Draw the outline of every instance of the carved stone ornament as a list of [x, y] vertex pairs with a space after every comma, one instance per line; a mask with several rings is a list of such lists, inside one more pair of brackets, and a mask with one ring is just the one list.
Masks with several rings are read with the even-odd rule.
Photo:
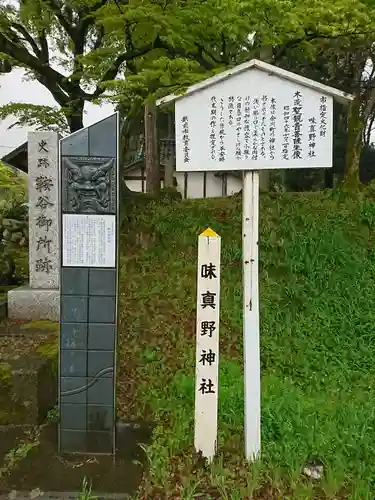
[[64, 157], [62, 160], [62, 189], [63, 211], [66, 212], [95, 214], [111, 213], [115, 213], [116, 207], [116, 171], [114, 158], [82, 157]]

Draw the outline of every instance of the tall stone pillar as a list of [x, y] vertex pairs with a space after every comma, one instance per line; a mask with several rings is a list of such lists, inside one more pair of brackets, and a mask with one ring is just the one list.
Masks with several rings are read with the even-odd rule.
[[11, 319], [34, 320], [39, 320], [43, 319], [55, 321], [59, 321], [59, 285], [60, 263], [59, 222], [59, 202], [58, 167], [59, 157], [58, 153], [59, 135], [53, 132], [29, 132], [28, 137], [28, 187], [29, 209], [29, 286], [17, 288], [8, 292], [8, 315]]
[[101, 121], [64, 138], [61, 142], [61, 218], [62, 222], [61, 241], [62, 248], [59, 386], [59, 448], [61, 452], [115, 454], [115, 420], [116, 352], [118, 293], [118, 196], [119, 189], [118, 162], [119, 122], [117, 113]]

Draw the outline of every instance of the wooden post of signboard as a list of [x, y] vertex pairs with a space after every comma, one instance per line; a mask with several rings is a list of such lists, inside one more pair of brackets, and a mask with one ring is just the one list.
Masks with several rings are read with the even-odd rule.
[[219, 337], [220, 279], [220, 259], [221, 237], [209, 228], [200, 234], [198, 241], [197, 297], [196, 338], [196, 378], [195, 401], [195, 450], [211, 462], [216, 452], [217, 434], [218, 395]]
[[259, 210], [259, 171], [245, 171], [243, 178], [243, 191], [242, 195], [243, 209], [242, 236], [243, 240], [243, 329], [244, 363], [245, 424], [245, 456], [256, 460], [260, 453], [260, 348], [259, 315], [258, 244]]

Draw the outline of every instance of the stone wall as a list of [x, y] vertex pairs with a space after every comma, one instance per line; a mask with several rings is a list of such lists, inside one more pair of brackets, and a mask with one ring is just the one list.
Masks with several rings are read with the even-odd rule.
[[[24, 276], [27, 270], [24, 269], [26, 264], [24, 261], [27, 257], [28, 251], [28, 233], [29, 233], [27, 217], [21, 215], [18, 219], [16, 214], [8, 214], [13, 216], [8, 218], [6, 212], [2, 216], [0, 213], [0, 285], [14, 285], [18, 284], [20, 280], [20, 276]], [[22, 265], [20, 265], [22, 260]]]
[[0, 232], [4, 245], [16, 245], [22, 247], [27, 247], [28, 245], [29, 234], [28, 221], [26, 220], [20, 220], [5, 218], [0, 220]]

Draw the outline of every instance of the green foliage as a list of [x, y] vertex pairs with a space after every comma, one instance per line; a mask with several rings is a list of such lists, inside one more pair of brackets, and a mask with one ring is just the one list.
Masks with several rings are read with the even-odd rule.
[[372, 201], [367, 201], [363, 206], [361, 211], [362, 221], [365, 224], [367, 224], [370, 230], [374, 229], [375, 225], [375, 205]]
[[10, 103], [0, 107], [0, 120], [4, 120], [10, 116], [17, 118], [9, 127], [9, 129], [16, 127], [32, 127], [36, 130], [47, 130], [54, 131], [59, 133], [68, 132], [68, 126], [66, 118], [62, 110], [55, 107], [41, 105], [20, 103]]
[[53, 331], [57, 332], [59, 328], [59, 324], [48, 320], [33, 320], [35, 321], [28, 322], [21, 325], [20, 326], [21, 329], [26, 330], [42, 330], [47, 332], [49, 331]]
[[42, 345], [37, 349], [37, 353], [47, 359], [51, 361], [51, 367], [52, 375], [56, 376], [58, 369], [58, 340], [54, 341], [54, 342]]
[[[135, 61], [126, 79], [103, 83], [121, 100], [144, 99], [148, 94], [156, 92], [158, 96], [162, 94], [183, 92], [186, 86], [224, 69], [259, 55], [259, 49], [264, 46], [275, 47], [274, 55], [298, 47], [294, 59], [294, 69], [298, 71], [296, 56], [305, 58], [310, 64], [320, 51], [319, 41], [340, 38], [352, 43], [362, 37], [365, 31], [370, 37], [373, 8], [360, 0], [353, 11], [353, 3], [346, 1], [334, 2], [329, 10], [323, 1], [317, 0], [307, 8], [305, 2], [284, 0], [268, 2], [253, 0], [243, 2], [211, 0], [207, 2], [196, 1], [171, 3], [166, 5], [134, 2], [118, 7], [114, 4], [101, 11], [98, 18], [120, 46], [125, 37], [125, 42], [131, 41], [134, 46], [144, 46], [152, 42], [154, 49]], [[94, 70], [103, 54], [94, 51], [85, 60]]]
[[27, 177], [7, 166], [0, 161], [0, 210], [4, 210], [5, 206], [13, 206], [21, 202], [25, 199], [27, 191]]
[[31, 442], [27, 442], [21, 443], [16, 447], [12, 449], [6, 454], [4, 458], [4, 462], [0, 469], [0, 478], [11, 473], [11, 472], [17, 465], [20, 461], [24, 460], [33, 449], [39, 445], [38, 439], [34, 440], [36, 441]]
[[[328, 7], [324, 0], [316, 0], [307, 6], [303, 0], [256, 1], [216, 0], [176, 0], [165, 4], [152, 1], [112, 2], [108, 0], [72, 0], [68, 3], [57, 0], [29, 0], [16, 6], [9, 0], [0, 6], [0, 58], [15, 67], [25, 68], [29, 78], [36, 78], [51, 92], [60, 108], [17, 104], [13, 103], [2, 108], [1, 117], [12, 113], [17, 115], [17, 125], [34, 124], [46, 128], [75, 130], [82, 126], [84, 101], [99, 102], [105, 98], [139, 106], [150, 94], [164, 94], [168, 92], [182, 92], [188, 85], [258, 55], [263, 46], [272, 46], [276, 55], [297, 47], [309, 62], [316, 57], [319, 46], [316, 42], [320, 40], [345, 40], [345, 44], [366, 42], [373, 35], [373, 4], [359, 0], [338, 0]], [[56, 70], [56, 63], [62, 68], [62, 72]], [[52, 50], [58, 54], [51, 58]]]
[[11, 366], [7, 363], [0, 363], [0, 380], [2, 384], [7, 383], [10, 381], [11, 377]]
[[[141, 498], [154, 498], [161, 489], [166, 497], [189, 498], [190, 487], [204, 498], [246, 498], [257, 497], [306, 499], [329, 498], [372, 499], [375, 486], [375, 437], [373, 425], [375, 319], [373, 306], [375, 299], [375, 265], [372, 230], [373, 210], [371, 198], [361, 196], [342, 199], [334, 192], [295, 195], [261, 196], [260, 262], [262, 400], [262, 461], [252, 467], [243, 462], [242, 280], [241, 263], [241, 198], [174, 202], [150, 201], [148, 206], [133, 212], [130, 232], [123, 235], [121, 259], [118, 398], [119, 416], [126, 415], [129, 407], [141, 419], [146, 414], [157, 424], [152, 445], [146, 448], [150, 462], [150, 474], [143, 486]], [[222, 236], [221, 322], [220, 343], [219, 456], [212, 467], [198, 468], [192, 457], [194, 405], [196, 264], [197, 236], [208, 225]], [[324, 463], [324, 478], [313, 483], [302, 476], [305, 464], [318, 460]], [[155, 235], [155, 243], [146, 247], [134, 247], [130, 235], [145, 228]], [[134, 382], [134, 395], [129, 394], [129, 372]], [[129, 360], [136, 360], [129, 370]]]
[[58, 423], [59, 421], [60, 416], [59, 415], [59, 409], [58, 405], [55, 405], [54, 407], [49, 410], [47, 414], [46, 421], [48, 423]]
[[24, 202], [26, 197], [27, 189], [27, 176], [17, 172], [0, 161], [0, 281], [3, 284], [14, 284], [14, 271], [19, 276], [27, 276], [28, 272], [27, 254], [26, 250], [21, 248], [17, 245], [6, 243], [2, 241], [3, 231], [4, 230], [2, 222], [5, 218], [20, 220], [26, 220], [28, 211]]

